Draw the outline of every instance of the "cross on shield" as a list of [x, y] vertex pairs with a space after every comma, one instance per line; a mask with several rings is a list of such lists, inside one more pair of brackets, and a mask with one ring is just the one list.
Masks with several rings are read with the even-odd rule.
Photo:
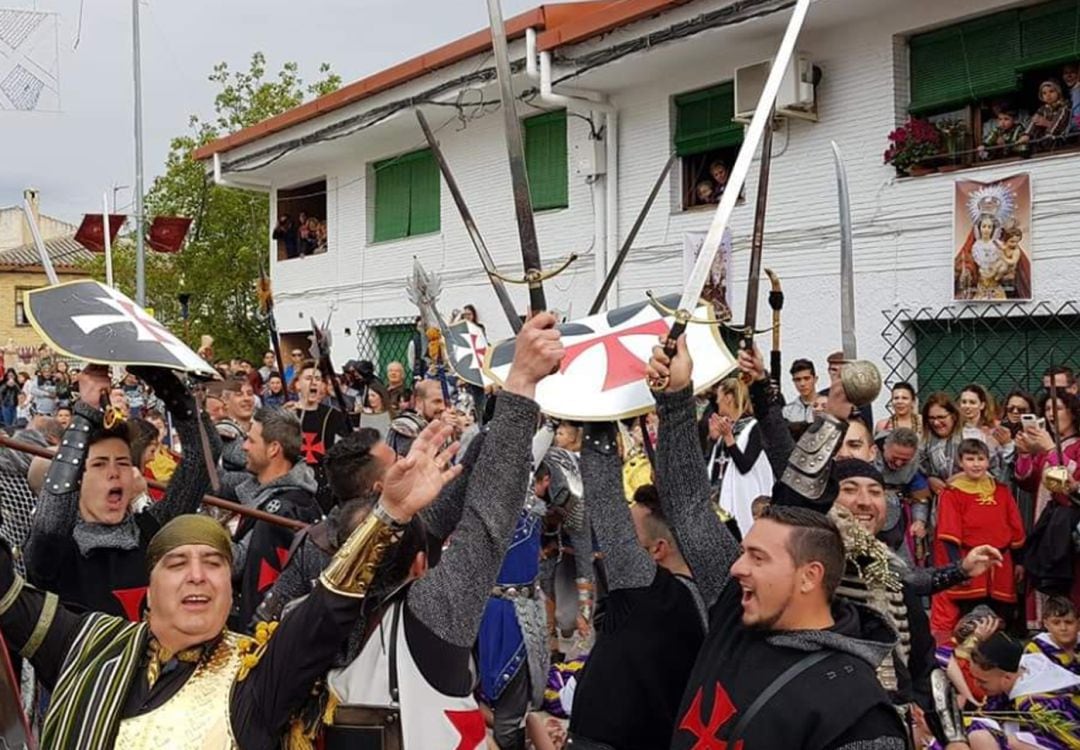
[[484, 372], [483, 367], [486, 353], [489, 346], [483, 330], [473, 322], [461, 320], [443, 329], [449, 363], [455, 374], [466, 382], [476, 386], [485, 387], [493, 383], [492, 379]]
[[[626, 418], [651, 411], [655, 402], [645, 382], [646, 367], [652, 349], [669, 330], [674, 321], [671, 316], [663, 316], [649, 303], [643, 302], [591, 316], [559, 326], [566, 353], [558, 371], [541, 381], [536, 388], [536, 399], [543, 412], [554, 417], [584, 421], [603, 421]], [[694, 360], [693, 388], [698, 392], [716, 383], [735, 368], [735, 360], [722, 342], [711, 305], [701, 305], [695, 313], [695, 319], [713, 321], [708, 325], [691, 325], [687, 331], [687, 343]], [[484, 372], [501, 386], [508, 374], [514, 353], [514, 339], [490, 347]], [[661, 299], [662, 304], [675, 307], [676, 297]]]
[[91, 280], [81, 280], [34, 290], [27, 293], [27, 316], [32, 326], [53, 349], [67, 356], [97, 364], [157, 366], [209, 376], [217, 375], [212, 366], [192, 351], [159, 322], [120, 291]]

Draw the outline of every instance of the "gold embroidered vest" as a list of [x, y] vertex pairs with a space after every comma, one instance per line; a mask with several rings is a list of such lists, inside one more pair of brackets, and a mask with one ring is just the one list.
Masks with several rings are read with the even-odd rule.
[[199, 665], [179, 691], [162, 706], [145, 714], [122, 720], [113, 750], [237, 750], [238, 746], [232, 734], [229, 709], [231, 692], [242, 664], [242, 655], [239, 647], [242, 637], [227, 631], [211, 656]]

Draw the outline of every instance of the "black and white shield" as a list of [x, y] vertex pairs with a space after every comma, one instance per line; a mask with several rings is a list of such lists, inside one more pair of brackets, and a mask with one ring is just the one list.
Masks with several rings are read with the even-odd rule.
[[474, 323], [465, 320], [461, 320], [443, 329], [443, 334], [450, 365], [458, 377], [475, 386], [486, 387], [494, 382], [482, 369], [488, 345], [484, 331]]
[[[674, 318], [663, 315], [646, 301], [559, 325], [566, 354], [557, 371], [543, 379], [536, 387], [536, 400], [544, 413], [561, 418], [585, 421], [603, 421], [626, 418], [651, 411], [656, 404], [645, 380], [646, 366], [653, 347], [669, 332]], [[694, 361], [693, 386], [697, 393], [717, 382], [735, 368], [735, 360], [722, 342], [711, 305], [700, 305], [695, 312], [696, 319], [707, 320], [712, 324], [691, 324], [687, 329], [687, 344]], [[490, 346], [485, 364], [485, 373], [501, 386], [508, 375], [514, 354], [514, 338]], [[665, 305], [672, 307], [679, 301], [673, 296], [660, 300]]]
[[27, 315], [32, 326], [53, 349], [67, 356], [97, 364], [157, 366], [209, 376], [216, 374], [212, 366], [191, 350], [158, 321], [121, 292], [96, 281], [81, 280], [34, 290], [27, 293]]

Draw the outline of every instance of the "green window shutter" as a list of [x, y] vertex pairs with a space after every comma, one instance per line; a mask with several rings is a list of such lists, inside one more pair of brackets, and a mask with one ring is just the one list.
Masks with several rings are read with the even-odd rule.
[[1017, 11], [1006, 11], [912, 37], [909, 41], [910, 57], [910, 76], [912, 100], [909, 109], [913, 115], [955, 107], [983, 98], [1015, 92], [1019, 84], [1017, 70], [1021, 63], [1021, 47], [1019, 15]]
[[533, 116], [523, 121], [525, 158], [533, 210], [564, 208], [568, 205], [567, 116], [565, 110]]
[[738, 146], [743, 141], [743, 125], [732, 121], [734, 114], [734, 82], [727, 82], [713, 87], [680, 95], [675, 98], [676, 118], [675, 147], [679, 156], [688, 156], [726, 147]]
[[402, 238], [408, 236], [409, 230], [410, 199], [410, 166], [398, 159], [391, 159], [374, 164], [375, 184], [374, 230], [373, 241], [378, 242]]
[[1023, 66], [1026, 69], [1072, 62], [1080, 57], [1080, 2], [1076, 0], [1059, 0], [1020, 10], [1020, 19]]
[[420, 234], [436, 232], [440, 229], [440, 178], [437, 166], [431, 151], [427, 149], [395, 157], [375, 164], [375, 227], [373, 238], [375, 242], [397, 239]]
[[409, 163], [411, 186], [410, 199], [409, 236], [428, 233], [438, 232], [440, 228], [440, 174], [433, 155], [429, 149], [416, 153]]

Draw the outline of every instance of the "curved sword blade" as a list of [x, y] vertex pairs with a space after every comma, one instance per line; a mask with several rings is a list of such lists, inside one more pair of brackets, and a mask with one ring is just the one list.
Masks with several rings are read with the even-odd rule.
[[855, 311], [853, 265], [853, 238], [848, 185], [845, 165], [838, 144], [831, 142], [837, 178], [841, 253], [840, 258], [841, 292], [841, 334], [843, 355], [846, 360], [857, 360], [857, 352], [855, 330]]

